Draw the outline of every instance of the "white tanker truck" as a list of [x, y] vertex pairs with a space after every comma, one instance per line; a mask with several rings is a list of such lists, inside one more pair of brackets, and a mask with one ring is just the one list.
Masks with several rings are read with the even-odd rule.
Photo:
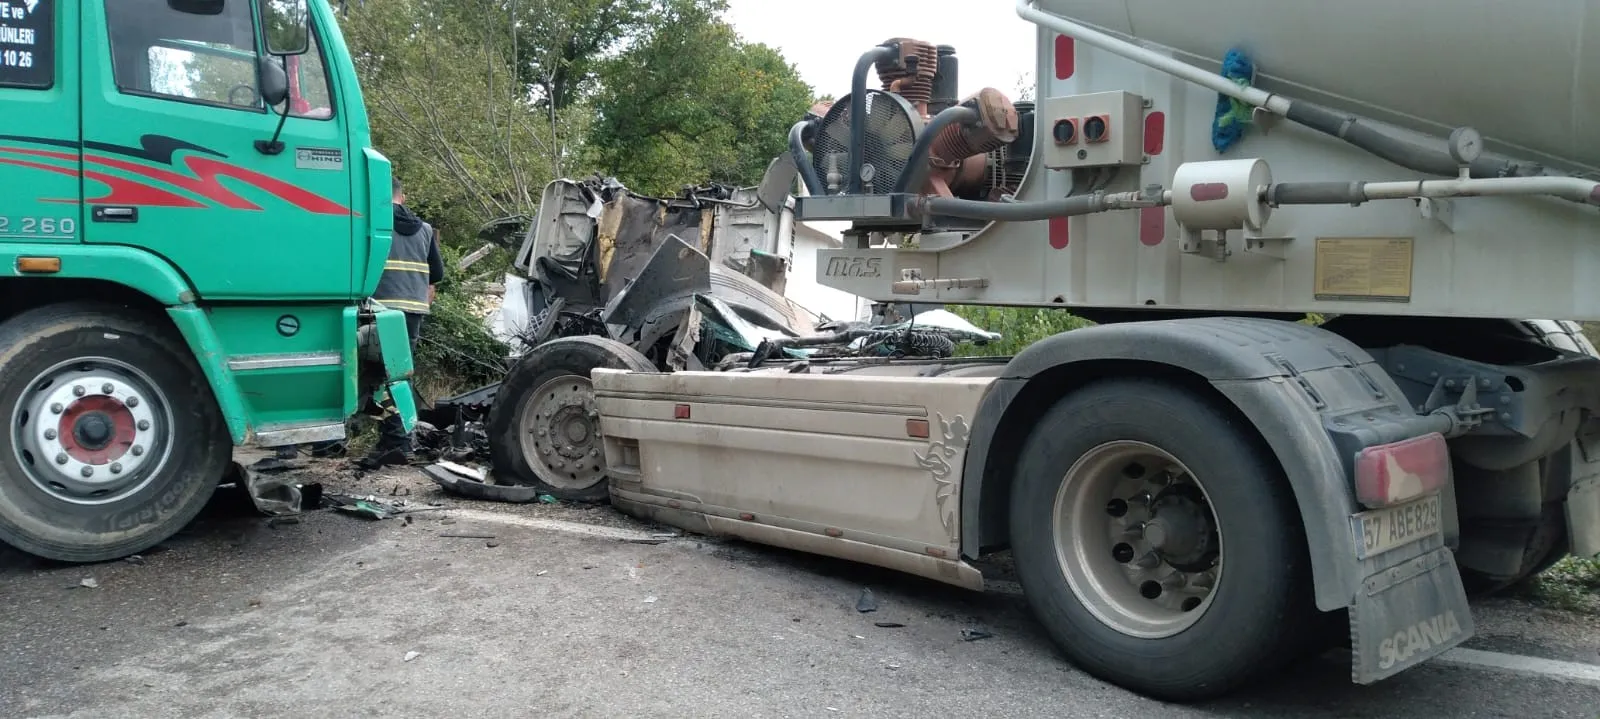
[[[1348, 637], [1354, 682], [1371, 684], [1436, 656], [1473, 635], [1468, 593], [1511, 586], [1566, 555], [1600, 553], [1600, 361], [1572, 320], [1600, 320], [1600, 89], [1580, 75], [1600, 62], [1600, 8], [1593, 0], [1505, 1], [1017, 0], [1016, 13], [1038, 27], [1036, 101], [1016, 104], [992, 88], [960, 100], [955, 49], [900, 37], [866, 51], [846, 97], [797, 124], [762, 193], [782, 197], [797, 175], [808, 191], [791, 202], [795, 219], [851, 222], [844, 248], [819, 253], [818, 281], [881, 302], [1065, 307], [1097, 324], [1034, 343], [1015, 357], [804, 357], [805, 338], [778, 338], [723, 371], [660, 372], [626, 345], [592, 338], [555, 339], [527, 353], [502, 388], [490, 424], [550, 436], [506, 450], [544, 488], [565, 497], [604, 483], [621, 510], [692, 530], [845, 558], [981, 590], [977, 558], [1009, 549], [1027, 598], [1050, 637], [1085, 671], [1150, 696], [1179, 701], [1215, 696]], [[584, 475], [543, 460], [553, 447]], [[540, 413], [559, 404], [559, 428]]]

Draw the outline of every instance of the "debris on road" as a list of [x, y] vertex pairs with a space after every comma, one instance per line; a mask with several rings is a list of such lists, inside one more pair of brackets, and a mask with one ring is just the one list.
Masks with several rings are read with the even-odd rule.
[[[377, 520], [381, 520], [417, 512], [440, 511], [448, 508], [441, 505], [417, 506], [403, 500], [386, 501], [371, 495], [361, 497], [339, 494], [331, 494], [326, 497], [332, 503], [335, 510], [360, 517]], [[444, 524], [453, 523], [445, 519]]]
[[856, 610], [861, 613], [869, 613], [878, 610], [878, 603], [873, 593], [870, 588], [863, 588], [856, 604]]
[[421, 652], [412, 650], [414, 651], [409, 651], [404, 655], [403, 662], [411, 662], [413, 661], [421, 656]]
[[969, 628], [962, 628], [961, 633], [962, 640], [970, 642], [993, 637], [994, 635], [990, 632], [982, 630]]
[[881, 628], [904, 628], [906, 625], [902, 623], [894, 622], [876, 622], [874, 626]]
[[[228, 474], [223, 480], [222, 485], [231, 484], [244, 490], [257, 510], [263, 514], [273, 517], [298, 514], [308, 508], [316, 509], [321, 507], [322, 487], [318, 483], [304, 484], [296, 483], [286, 477], [294, 475], [282, 475], [283, 469], [264, 471], [248, 468], [237, 462], [232, 462]], [[273, 467], [294, 468], [291, 464], [275, 458], [266, 458], [251, 466], [258, 467], [267, 462], [274, 462]]]
[[651, 604], [655, 603], [659, 600], [656, 596], [652, 595], [648, 596], [642, 600], [642, 603]]
[[447, 492], [471, 499], [511, 503], [554, 503], [554, 498], [540, 492], [536, 487], [497, 484], [489, 481], [488, 473], [481, 469], [469, 467], [452, 462], [440, 462], [423, 468], [423, 473]]
[[306, 466], [302, 462], [276, 457], [265, 457], [250, 465], [248, 469], [261, 473], [278, 473], [302, 469]]
[[81, 579], [79, 586], [92, 589], [96, 588], [100, 585], [97, 580], [91, 577]]
[[141, 565], [145, 564], [144, 556], [135, 554], [125, 558], [124, 561], [136, 565]]
[[500, 544], [497, 540], [490, 540], [486, 542], [486, 547], [490, 548], [494, 548], [499, 546]]

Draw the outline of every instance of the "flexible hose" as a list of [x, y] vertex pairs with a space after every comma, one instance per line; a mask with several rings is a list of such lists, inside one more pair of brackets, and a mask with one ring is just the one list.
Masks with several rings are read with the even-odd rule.
[[848, 194], [859, 194], [862, 190], [861, 168], [864, 162], [864, 147], [866, 140], [866, 128], [864, 116], [866, 112], [866, 81], [868, 71], [873, 68], [877, 61], [891, 56], [898, 51], [894, 47], [878, 46], [863, 54], [857, 62], [852, 78], [850, 129], [851, 141], [848, 155], [849, 159], [847, 184]]
[[792, 159], [796, 166], [809, 195], [824, 195], [823, 188], [804, 146], [804, 134], [815, 122], [808, 119], [799, 122], [792, 126], [789, 135], [789, 147]]
[[1094, 214], [1107, 211], [1168, 204], [1171, 198], [1164, 196], [1158, 200], [1141, 197], [1139, 193], [1115, 193], [1097, 192], [1044, 201], [1007, 203], [970, 200], [942, 197], [920, 197], [912, 199], [909, 208], [914, 217], [942, 216], [991, 221], [1020, 222]]
[[927, 157], [938, 134], [946, 127], [955, 123], [974, 123], [980, 121], [980, 116], [976, 109], [960, 105], [956, 105], [946, 109], [937, 114], [924, 129], [913, 146], [904, 172], [894, 186], [894, 193], [904, 193], [920, 187], [927, 175]]

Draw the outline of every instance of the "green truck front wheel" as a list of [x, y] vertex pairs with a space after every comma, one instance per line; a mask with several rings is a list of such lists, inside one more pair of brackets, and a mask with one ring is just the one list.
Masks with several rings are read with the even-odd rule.
[[105, 561], [140, 552], [172, 536], [195, 517], [209, 499], [231, 456], [232, 442], [205, 377], [179, 336], [166, 323], [117, 306], [72, 302], [31, 309], [0, 323], [0, 413], [8, 426], [0, 436], [0, 540], [32, 555], [70, 562]]

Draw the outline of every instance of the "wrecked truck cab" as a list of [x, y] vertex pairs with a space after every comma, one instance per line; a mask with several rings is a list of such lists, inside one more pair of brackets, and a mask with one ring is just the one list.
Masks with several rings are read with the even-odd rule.
[[714, 185], [690, 188], [676, 198], [656, 198], [634, 193], [613, 179], [557, 180], [546, 186], [538, 213], [513, 263], [527, 279], [507, 284], [505, 317], [523, 318], [505, 329], [519, 357], [499, 387], [475, 390], [478, 400], [493, 393], [484, 424], [496, 483], [531, 487], [566, 500], [601, 501], [609, 495], [598, 415], [588, 374], [596, 367], [650, 372], [708, 368], [730, 354], [755, 352], [767, 341], [811, 336], [823, 319], [783, 295], [792, 261], [793, 202], [784, 191], [779, 202], [763, 203], [762, 188], [736, 188]]

